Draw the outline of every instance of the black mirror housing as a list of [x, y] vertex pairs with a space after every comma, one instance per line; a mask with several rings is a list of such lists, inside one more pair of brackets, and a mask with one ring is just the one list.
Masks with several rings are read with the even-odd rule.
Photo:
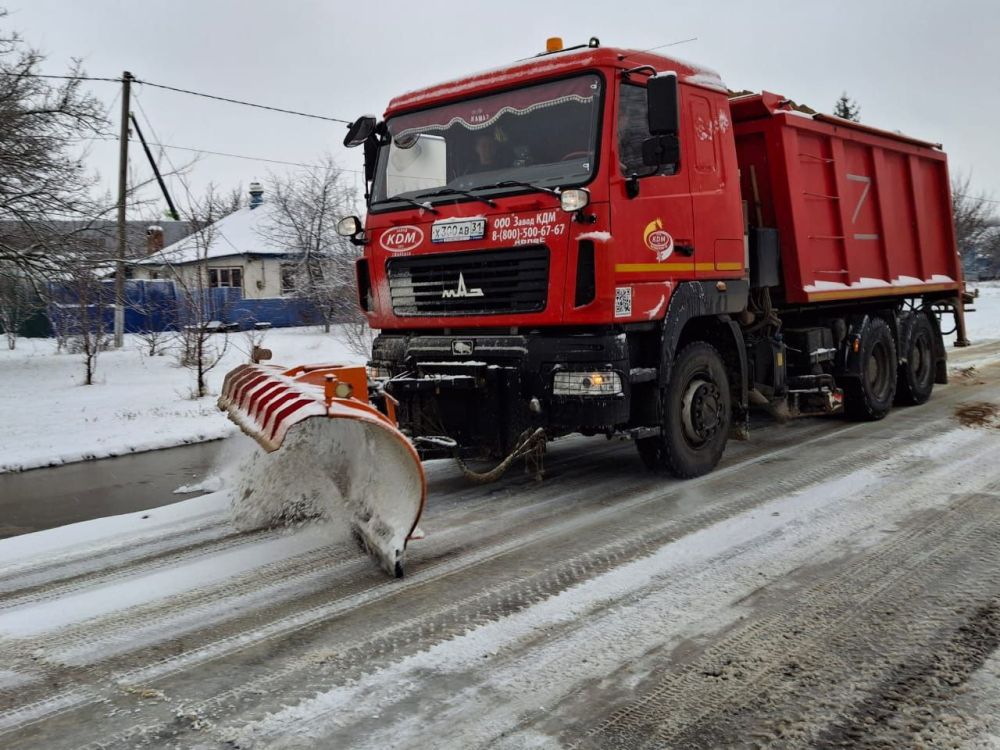
[[658, 74], [649, 78], [646, 88], [649, 133], [654, 136], [675, 135], [679, 132], [679, 101], [677, 76], [675, 72], [667, 72]]
[[368, 115], [360, 117], [348, 126], [348, 132], [343, 141], [344, 146], [350, 148], [356, 147], [365, 143], [375, 131], [377, 120], [374, 116]]
[[680, 161], [680, 146], [678, 137], [675, 133], [668, 135], [655, 135], [644, 140], [642, 146], [642, 159], [644, 165], [652, 167], [661, 167], [667, 165], [677, 165]]

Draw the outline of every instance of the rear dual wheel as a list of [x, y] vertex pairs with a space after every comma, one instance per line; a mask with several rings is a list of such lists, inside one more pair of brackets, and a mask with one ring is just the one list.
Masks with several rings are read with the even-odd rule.
[[906, 352], [901, 352], [907, 361], [901, 361], [898, 370], [897, 380], [896, 403], [904, 405], [918, 405], [924, 403], [929, 399], [933, 389], [935, 377], [935, 341], [936, 333], [927, 315], [917, 312], [913, 320]]
[[859, 352], [860, 362], [860, 377], [844, 379], [845, 411], [848, 418], [857, 421], [874, 421], [882, 419], [891, 409], [896, 391], [898, 366], [895, 343], [889, 326], [883, 318], [872, 317], [862, 332]]
[[641, 459], [648, 468], [655, 471], [665, 471], [681, 478], [690, 478], [708, 473], [718, 464], [726, 445], [731, 419], [731, 399], [727, 373], [717, 349], [705, 342], [694, 342], [685, 347], [676, 356], [670, 380], [661, 393], [661, 435], [638, 440], [636, 444]]

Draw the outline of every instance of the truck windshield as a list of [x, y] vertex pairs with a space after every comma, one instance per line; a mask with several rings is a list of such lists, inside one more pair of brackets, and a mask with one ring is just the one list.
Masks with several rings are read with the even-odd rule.
[[373, 204], [418, 197], [428, 201], [454, 200], [454, 191], [424, 198], [423, 193], [435, 193], [446, 187], [466, 191], [484, 188], [495, 193], [513, 186], [496, 187], [499, 182], [518, 181], [545, 187], [580, 185], [589, 181], [595, 168], [602, 81], [597, 75], [588, 74], [449, 104], [391, 118], [386, 122], [391, 139], [380, 149], [372, 194]]

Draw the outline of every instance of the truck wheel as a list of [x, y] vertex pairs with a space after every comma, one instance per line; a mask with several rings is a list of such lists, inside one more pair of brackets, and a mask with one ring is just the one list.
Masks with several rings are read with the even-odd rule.
[[906, 361], [899, 364], [897, 380], [896, 402], [905, 405], [918, 405], [924, 403], [929, 399], [933, 389], [935, 377], [934, 344], [934, 330], [927, 316], [922, 313], [917, 313], [914, 319]]
[[845, 412], [850, 419], [857, 421], [874, 421], [882, 419], [891, 409], [896, 389], [897, 361], [895, 345], [888, 324], [882, 318], [870, 318], [861, 338], [861, 375], [857, 378], [848, 378], [845, 382]]
[[718, 464], [727, 442], [731, 418], [731, 400], [727, 374], [719, 353], [712, 345], [702, 342], [694, 342], [685, 347], [676, 356], [670, 380], [662, 394], [661, 412], [663, 416], [662, 434], [656, 437], [644, 438], [637, 441], [638, 454], [648, 468], [655, 471], [666, 471], [680, 478], [690, 478], [708, 473]]

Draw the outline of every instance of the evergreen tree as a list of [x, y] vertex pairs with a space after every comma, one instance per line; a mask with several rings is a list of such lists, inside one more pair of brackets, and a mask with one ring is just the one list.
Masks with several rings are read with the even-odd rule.
[[845, 90], [837, 101], [834, 108], [833, 115], [856, 122], [860, 122], [860, 107], [855, 100], [848, 97]]

